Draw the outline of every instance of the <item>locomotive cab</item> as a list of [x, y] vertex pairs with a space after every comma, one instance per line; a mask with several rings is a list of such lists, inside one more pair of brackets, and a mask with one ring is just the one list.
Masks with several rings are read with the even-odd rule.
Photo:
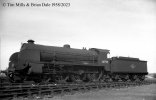
[[110, 52], [109, 51], [111, 50], [103, 49], [92, 48], [89, 50], [94, 51], [97, 53], [98, 57], [98, 65], [103, 66], [104, 66], [104, 67], [106, 71], [110, 71], [110, 67], [109, 63], [110, 61], [108, 57], [109, 57]]
[[98, 57], [98, 64], [100, 64], [100, 65], [108, 62], [106, 61], [108, 57], [108, 54], [110, 54], [109, 50], [106, 49], [102, 49], [92, 48], [88, 50], [95, 51], [97, 53]]

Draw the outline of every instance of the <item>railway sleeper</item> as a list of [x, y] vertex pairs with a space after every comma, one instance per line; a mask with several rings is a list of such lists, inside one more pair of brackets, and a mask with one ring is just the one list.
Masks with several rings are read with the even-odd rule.
[[[60, 84], [56, 85], [52, 84], [46, 85], [41, 85], [31, 86], [33, 85], [25, 86], [26, 85], [22, 86], [21, 84], [19, 89], [16, 88], [20, 86], [16, 86], [15, 84], [15, 88], [10, 88], [10, 90], [7, 89], [9, 86], [5, 88], [2, 90], [0, 90], [1, 96], [0, 94], [0, 98], [4, 98], [13, 97], [11, 98], [17, 97], [24, 96], [22, 97], [27, 96], [33, 96], [34, 94], [37, 95], [55, 95], [67, 93], [74, 93], [79, 91], [82, 92], [93, 90], [101, 89], [112, 88], [122, 88], [127, 87], [136, 86], [152, 84], [154, 83], [145, 81], [143, 82], [118, 82], [102, 83], [95, 83], [79, 84], [73, 84], [73, 83], [68, 85]], [[2, 92], [5, 91], [7, 92]], [[12, 87], [11, 85], [10, 87]], [[28, 88], [29, 87], [31, 88]]]

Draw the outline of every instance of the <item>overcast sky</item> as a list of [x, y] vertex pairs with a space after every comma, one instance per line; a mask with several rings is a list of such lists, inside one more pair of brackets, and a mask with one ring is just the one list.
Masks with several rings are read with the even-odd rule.
[[[81, 49], [83, 47], [90, 48], [94, 48], [109, 49], [111, 53], [111, 56], [124, 56], [137, 57], [143, 60], [148, 60], [148, 72], [156, 72], [156, 10], [156, 0], [1, 0], [0, 15], [0, 33], [1, 37], [0, 44], [0, 58], [0, 69], [6, 69], [8, 66], [9, 58], [11, 54], [20, 50], [21, 43], [25, 42], [29, 39], [35, 40], [35, 43], [39, 44], [55, 46], [62, 46], [65, 44], [70, 44], [72, 48], [77, 48]], [[13, 3], [18, 2], [39, 3], [46, 2], [50, 3], [55, 2], [66, 2], [72, 5], [69, 7], [2, 7], [3, 2], [11, 2]]]

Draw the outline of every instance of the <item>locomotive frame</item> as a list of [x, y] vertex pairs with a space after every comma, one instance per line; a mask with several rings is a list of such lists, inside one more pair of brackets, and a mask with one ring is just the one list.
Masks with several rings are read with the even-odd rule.
[[108, 58], [107, 55], [109, 54], [109, 50], [105, 49], [102, 49], [92, 48], [88, 50], [84, 49], [78, 49], [70, 48], [70, 45], [64, 45], [64, 47], [48, 46], [47, 46], [36, 44], [35, 45], [33, 40], [28, 40], [28, 43], [24, 43], [21, 48], [20, 52], [17, 52], [12, 55], [11, 54], [10, 61], [8, 71], [8, 76], [11, 82], [16, 82], [33, 81], [37, 83], [41, 83], [42, 82], [46, 83], [51, 82], [55, 83], [80, 82], [98, 82], [119, 81], [143, 81], [148, 73], [147, 70], [147, 61], [142, 61], [137, 58], [123, 57], [116, 57]]

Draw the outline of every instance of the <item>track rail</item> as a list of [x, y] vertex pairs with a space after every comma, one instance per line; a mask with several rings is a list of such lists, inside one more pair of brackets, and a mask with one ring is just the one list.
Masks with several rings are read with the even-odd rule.
[[6, 83], [0, 84], [0, 99], [11, 99], [17, 97], [32, 97], [34, 95], [39, 95], [37, 96], [46, 95], [52, 95], [52, 96], [60, 94], [69, 93], [74, 93], [80, 91], [87, 91], [95, 89], [99, 89], [114, 88], [121, 88], [135, 86], [146, 85], [156, 83], [156, 82], [152, 81], [144, 81], [142, 82], [118, 82], [102, 83], [88, 83], [72, 84], [74, 83], [68, 84], [46, 84], [42, 85], [26, 84], [8, 84]]

